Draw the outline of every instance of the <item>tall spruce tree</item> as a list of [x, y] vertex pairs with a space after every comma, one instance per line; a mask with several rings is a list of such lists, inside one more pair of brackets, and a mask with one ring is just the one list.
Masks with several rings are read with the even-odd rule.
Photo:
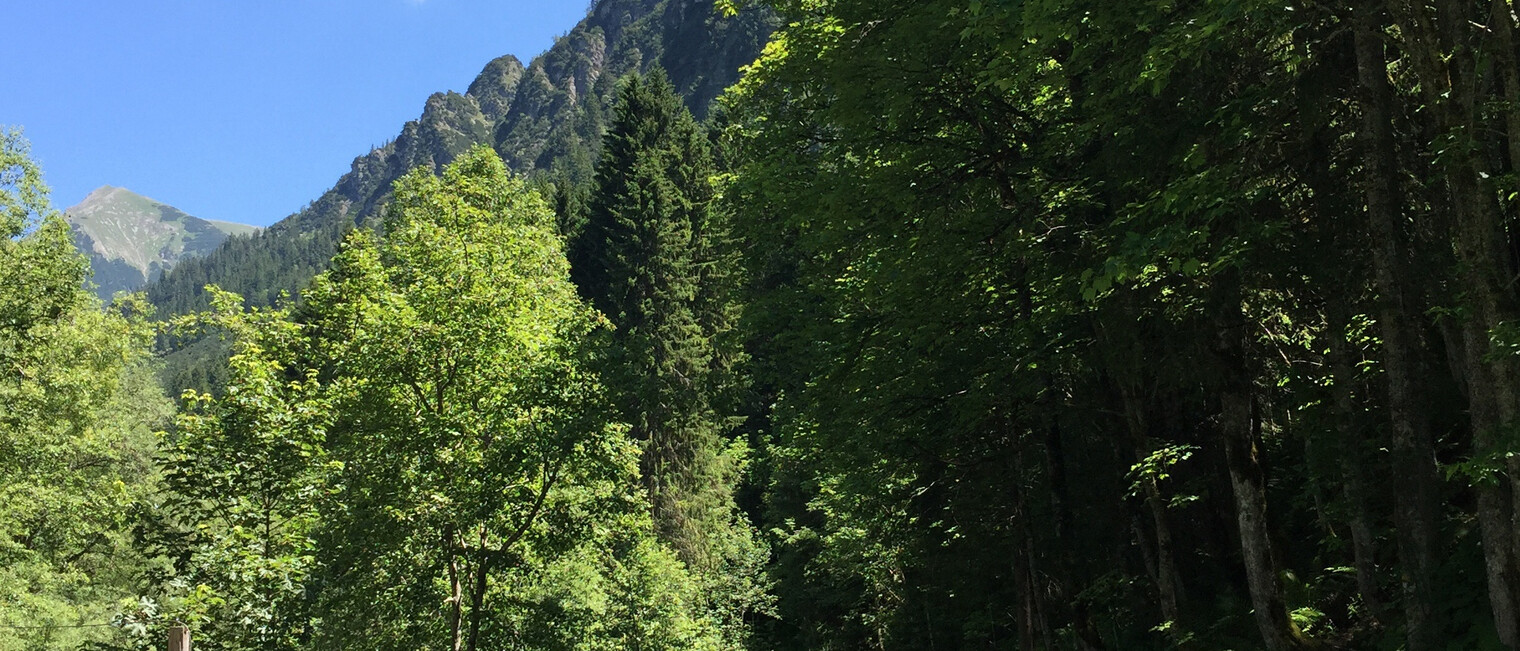
[[713, 323], [697, 309], [715, 310], [703, 282], [704, 253], [712, 248], [712, 161], [705, 135], [680, 101], [662, 70], [627, 78], [620, 92], [614, 122], [606, 137], [587, 224], [573, 247], [576, 265], [573, 274], [582, 294], [615, 323], [609, 377], [620, 394], [617, 403], [635, 438], [646, 445], [641, 467], [659, 532], [690, 566], [703, 567], [713, 562], [713, 540], [729, 524], [735, 459], [724, 450], [721, 419], [712, 406], [715, 375], [710, 372], [715, 359]]

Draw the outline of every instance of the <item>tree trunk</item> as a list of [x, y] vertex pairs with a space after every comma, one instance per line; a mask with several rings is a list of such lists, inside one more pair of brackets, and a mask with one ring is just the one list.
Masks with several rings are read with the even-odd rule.
[[1504, 113], [1510, 166], [1512, 170], [1520, 169], [1520, 65], [1516, 59], [1514, 38], [1515, 24], [1508, 0], [1491, 0], [1490, 32], [1493, 36], [1492, 49], [1497, 69], [1500, 73], [1506, 109]]
[[[1484, 463], [1505, 453], [1498, 434], [1520, 414], [1517, 372], [1512, 357], [1494, 357], [1489, 335], [1496, 327], [1515, 320], [1514, 271], [1509, 257], [1502, 215], [1491, 187], [1483, 179], [1491, 176], [1479, 154], [1486, 135], [1479, 121], [1480, 90], [1479, 53], [1482, 6], [1457, 0], [1437, 0], [1434, 19], [1407, 1], [1399, 4], [1401, 27], [1440, 137], [1446, 140], [1437, 170], [1446, 183], [1459, 282], [1465, 291], [1466, 320], [1461, 329], [1475, 457]], [[1482, 533], [1490, 603], [1501, 642], [1512, 648], [1520, 648], [1519, 602], [1520, 588], [1515, 503], [1520, 477], [1520, 459], [1509, 459], [1473, 478], [1478, 495], [1478, 517]], [[1489, 7], [1488, 19], [1504, 17], [1494, 25], [1496, 41], [1513, 40], [1508, 7]], [[1512, 51], [1497, 54], [1501, 61], [1514, 59]], [[1513, 71], [1501, 71], [1501, 79], [1514, 80]], [[1514, 95], [1516, 89], [1506, 81], [1505, 94]]]
[[[1488, 508], [1501, 517], [1507, 511], [1511, 521], [1506, 554], [1497, 576], [1490, 576], [1490, 584], [1501, 583], [1509, 598], [1507, 603], [1493, 603], [1492, 608], [1501, 639], [1512, 648], [1520, 649], [1520, 582], [1520, 511], [1514, 507], [1520, 499], [1520, 458], [1512, 457], [1506, 461], [1509, 486], [1492, 486], [1485, 489], [1489, 496], [1480, 495], [1480, 507], [1489, 500]], [[1502, 82], [1507, 148], [1510, 172], [1520, 171], [1520, 66], [1515, 53], [1515, 19], [1508, 0], [1491, 0], [1490, 32], [1493, 36], [1492, 51]], [[1505, 402], [1509, 407], [1509, 414], [1501, 413], [1507, 424], [1515, 421], [1518, 395], [1510, 394]], [[1515, 370], [1511, 363], [1506, 370], [1512, 379], [1508, 384], [1511, 391], [1520, 390], [1513, 379]], [[1506, 268], [1508, 276], [1513, 277], [1514, 268]], [[1496, 539], [1494, 546], [1503, 546]], [[1485, 548], [1490, 545], [1485, 538]]]
[[[1515, 537], [1513, 531], [1514, 505], [1510, 488], [1502, 477], [1481, 477], [1476, 481], [1477, 513], [1485, 561], [1489, 601], [1500, 640], [1512, 649], [1520, 648], [1517, 633], [1516, 612], [1520, 586], [1520, 570], [1516, 563]], [[1471, 358], [1485, 355], [1489, 347], [1486, 333], [1469, 324], [1464, 327], [1463, 337], [1468, 359], [1469, 413], [1474, 434], [1474, 447], [1477, 454], [1495, 448], [1497, 435], [1502, 420], [1497, 404], [1496, 388], [1485, 364]]]
[[1221, 364], [1220, 425], [1233, 494], [1243, 557], [1255, 619], [1268, 651], [1294, 651], [1301, 648], [1301, 635], [1288, 617], [1285, 595], [1275, 566], [1270, 542], [1264, 479], [1254, 438], [1253, 387], [1246, 356], [1246, 337], [1245, 318], [1241, 311], [1237, 279], [1220, 278], [1227, 288], [1215, 288], [1216, 353]]
[[452, 549], [450, 544], [448, 570], [451, 592], [450, 602], [452, 606], [451, 619], [451, 635], [452, 643], [451, 647], [453, 651], [463, 651], [463, 628], [462, 603], [463, 599], [461, 577], [460, 558]]
[[484, 617], [484, 600], [486, 591], [488, 587], [488, 575], [490, 568], [490, 552], [484, 546], [484, 536], [482, 536], [482, 543], [478, 561], [476, 565], [475, 581], [472, 589], [467, 651], [478, 651], [479, 635], [482, 621]]
[[1407, 306], [1409, 293], [1404, 275], [1404, 245], [1402, 241], [1391, 114], [1392, 96], [1382, 38], [1383, 12], [1377, 0], [1360, 4], [1354, 22], [1358, 78], [1362, 92], [1362, 127], [1360, 137], [1364, 164], [1374, 283], [1378, 296], [1378, 322], [1383, 341], [1382, 358], [1387, 387], [1394, 474], [1409, 483], [1397, 493], [1398, 544], [1404, 579], [1404, 607], [1410, 651], [1427, 651], [1438, 646], [1435, 607], [1438, 471], [1425, 411], [1420, 405], [1412, 310]]
[[[1038, 637], [1038, 610], [1037, 580], [1035, 575], [1032, 539], [1024, 491], [1020, 490], [1015, 498], [1012, 528], [1017, 536], [1013, 554], [1015, 589], [1019, 596], [1019, 604], [1017, 620], [1020, 651], [1035, 651]], [[1016, 474], [1023, 475], [1022, 452], [1018, 457], [1014, 470]]]
[[[1173, 627], [1181, 624], [1181, 605], [1183, 600], [1179, 573], [1176, 567], [1171, 530], [1166, 510], [1166, 502], [1154, 478], [1148, 476], [1140, 478], [1144, 491], [1144, 497], [1155, 531], [1155, 577], [1163, 616]], [[1147, 420], [1139, 399], [1135, 392], [1121, 383], [1120, 389], [1127, 425], [1135, 452], [1137, 463], [1142, 463], [1151, 453]]]
[[1014, 573], [1017, 591], [1019, 595], [1019, 616], [1016, 617], [1018, 629], [1019, 647], [1020, 651], [1036, 651], [1034, 588], [1029, 564], [1022, 553], [1016, 553]]

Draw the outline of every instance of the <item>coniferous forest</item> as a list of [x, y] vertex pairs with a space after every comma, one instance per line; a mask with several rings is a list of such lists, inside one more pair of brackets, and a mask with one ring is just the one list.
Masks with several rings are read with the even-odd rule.
[[103, 305], [18, 130], [0, 137], [0, 651], [160, 650], [169, 626], [189, 626], [198, 650], [704, 650], [1520, 650], [1520, 18], [1507, 0], [1082, 1], [978, 0], [603, 0], [542, 59], [493, 61], [467, 95], [436, 95], [399, 139], [360, 159], [334, 190], [291, 219]]

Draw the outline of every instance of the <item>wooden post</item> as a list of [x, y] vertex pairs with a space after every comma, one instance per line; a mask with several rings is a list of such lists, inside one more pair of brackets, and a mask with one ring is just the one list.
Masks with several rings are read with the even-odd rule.
[[191, 651], [191, 645], [190, 632], [188, 626], [174, 626], [169, 629], [168, 640], [168, 651]]

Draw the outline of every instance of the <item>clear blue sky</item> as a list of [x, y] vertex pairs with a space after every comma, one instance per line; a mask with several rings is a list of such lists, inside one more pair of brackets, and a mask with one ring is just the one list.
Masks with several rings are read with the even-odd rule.
[[396, 136], [404, 122], [417, 117], [431, 92], [464, 89], [490, 59], [512, 53], [527, 63], [584, 16], [588, 0], [21, 0], [0, 9], [0, 125], [23, 126], [60, 209], [68, 207], [102, 184], [125, 187], [200, 217], [263, 225], [278, 221], [316, 198], [348, 170], [352, 159]]

